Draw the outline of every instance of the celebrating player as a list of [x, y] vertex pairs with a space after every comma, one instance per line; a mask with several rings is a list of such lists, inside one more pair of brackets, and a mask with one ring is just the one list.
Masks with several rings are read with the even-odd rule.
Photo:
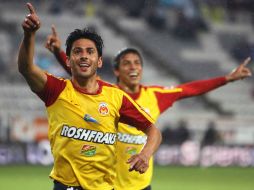
[[49, 127], [48, 135], [54, 160], [54, 165], [52, 170], [50, 176], [54, 181], [54, 190], [78, 189], [109, 190], [114, 189], [113, 184], [115, 176], [115, 165], [116, 161], [115, 148], [115, 142], [117, 137], [116, 130], [118, 121], [134, 126], [138, 129], [143, 131], [148, 137], [147, 143], [139, 154], [133, 155], [128, 161], [129, 169], [144, 173], [148, 168], [149, 160], [161, 142], [161, 136], [160, 131], [153, 125], [153, 119], [145, 112], [125, 93], [121, 90], [107, 83], [97, 79], [96, 72], [98, 68], [102, 67], [102, 53], [103, 41], [99, 35], [86, 29], [81, 30], [77, 29], [70, 33], [66, 41], [67, 66], [70, 68], [72, 76], [70, 80], [66, 80], [55, 77], [43, 71], [33, 63], [36, 31], [40, 28], [40, 21], [32, 4], [27, 3], [29, 14], [25, 18], [22, 24], [24, 32], [24, 36], [20, 46], [18, 61], [19, 70], [26, 80], [32, 91], [36, 93], [44, 102], [46, 107], [48, 117]]
[[[228, 83], [251, 76], [251, 71], [245, 66], [250, 62], [250, 58], [248, 58], [238, 67], [232, 72], [227, 75], [206, 80], [195, 81], [177, 86], [172, 88], [160, 86], [145, 86], [140, 83], [142, 77], [143, 67], [143, 60], [139, 50], [132, 48], [126, 48], [117, 54], [114, 61], [114, 72], [117, 79], [117, 84], [119, 88], [126, 92], [151, 115], [154, 120], [157, 120], [160, 115], [167, 109], [171, 107], [175, 101], [185, 98], [196, 96], [206, 93]], [[128, 168], [126, 161], [129, 157], [138, 153], [142, 148], [146, 142], [146, 135], [132, 127], [121, 123], [118, 124], [118, 134], [117, 153], [118, 157], [117, 168], [117, 176], [114, 189], [119, 190], [151, 190], [151, 182], [153, 167], [149, 167], [145, 174], [140, 175], [138, 172], [127, 172]], [[68, 73], [71, 73], [66, 66], [66, 55], [61, 49], [61, 43], [54, 26], [52, 28], [52, 34], [48, 36], [46, 46], [56, 57], [62, 66], [66, 68]], [[150, 166], [153, 166], [153, 161], [151, 158], [150, 162]]]

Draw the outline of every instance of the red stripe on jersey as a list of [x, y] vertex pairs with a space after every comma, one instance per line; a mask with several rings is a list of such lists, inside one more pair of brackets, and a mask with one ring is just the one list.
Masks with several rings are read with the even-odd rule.
[[140, 130], [145, 131], [146, 128], [150, 127], [152, 123], [141, 113], [140, 112], [133, 104], [133, 103], [129, 101], [129, 99], [125, 96], [123, 96], [122, 106], [121, 107], [119, 111], [120, 115], [119, 123], [120, 122], [124, 123], [128, 125], [134, 126]]
[[40, 97], [47, 107], [53, 104], [56, 100], [60, 94], [64, 89], [66, 85], [66, 81], [63, 80], [47, 74], [47, 81], [44, 88], [41, 92], [40, 92], [36, 94]]
[[201, 95], [217, 88], [225, 84], [226, 84], [226, 78], [224, 77], [217, 77], [212, 79], [195, 81], [176, 86], [176, 88], [181, 88], [182, 90], [182, 92], [176, 92], [172, 93], [172, 92], [167, 93], [155, 92], [155, 93], [158, 103], [159, 108], [161, 113], [165, 111], [168, 108], [172, 106], [175, 101], [185, 98]]

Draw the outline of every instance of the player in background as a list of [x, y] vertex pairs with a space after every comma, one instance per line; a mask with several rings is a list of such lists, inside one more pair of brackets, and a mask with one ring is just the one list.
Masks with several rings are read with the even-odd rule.
[[147, 142], [139, 154], [133, 155], [128, 161], [129, 169], [144, 173], [148, 168], [149, 161], [155, 151], [158, 147], [161, 141], [161, 136], [160, 132], [153, 123], [153, 119], [136, 104], [128, 95], [118, 88], [103, 81], [97, 79], [97, 68], [102, 67], [102, 53], [103, 41], [99, 35], [86, 29], [77, 29], [70, 33], [66, 41], [67, 64], [71, 71], [71, 79], [61, 79], [47, 73], [33, 63], [36, 33], [41, 24], [38, 16], [32, 4], [27, 3], [29, 13], [22, 23], [24, 34], [19, 50], [18, 63], [19, 71], [24, 77], [32, 91], [35, 93], [44, 101], [47, 113], [49, 126], [48, 134], [52, 152], [54, 159], [54, 165], [52, 170], [50, 176], [54, 181], [54, 190], [63, 190], [72, 189], [79, 190], [83, 189], [104, 190], [112, 190], [116, 174], [115, 170], [116, 154], [117, 125], [119, 121], [133, 126], [142, 131], [148, 136]]
[[[250, 62], [250, 58], [248, 58], [239, 66], [227, 75], [204, 80], [195, 81], [179, 85], [175, 87], [153, 86], [147, 86], [140, 83], [142, 77], [143, 67], [143, 60], [139, 50], [132, 48], [126, 48], [119, 52], [114, 59], [114, 73], [117, 78], [117, 83], [118, 87], [127, 93], [145, 110], [151, 115], [154, 120], [157, 120], [158, 118], [164, 111], [172, 106], [174, 102], [186, 98], [201, 95], [231, 82], [243, 79], [247, 77], [251, 76], [251, 71], [245, 66]], [[118, 157], [117, 168], [117, 176], [114, 189], [117, 190], [151, 190], [151, 182], [153, 170], [153, 167], [149, 167], [145, 174], [140, 175], [138, 172], [128, 172], [128, 165], [126, 161], [129, 157], [138, 153], [142, 148], [146, 142], [146, 135], [142, 132], [137, 130], [133, 127], [125, 124], [119, 123], [118, 128], [118, 134], [117, 153]], [[61, 50], [61, 42], [53, 25], [52, 27], [52, 34], [49, 35], [46, 42], [45, 47], [53, 53], [61, 65], [65, 68], [67, 68], [66, 72], [70, 73], [69, 69], [66, 66], [66, 57], [65, 52]], [[153, 161], [151, 158], [150, 162], [150, 166], [153, 166]]]

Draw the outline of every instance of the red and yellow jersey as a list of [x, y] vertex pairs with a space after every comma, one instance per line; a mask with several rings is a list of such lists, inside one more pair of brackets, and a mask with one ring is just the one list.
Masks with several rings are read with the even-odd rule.
[[[136, 94], [129, 94], [144, 110], [150, 114], [152, 118], [156, 121], [161, 113], [162, 113], [167, 109], [172, 106], [174, 102], [179, 100], [185, 98], [196, 96], [206, 93], [219, 87], [226, 83], [225, 77], [211, 78], [213, 79], [195, 81], [187, 83], [171, 88], [159, 86], [140, 86], [140, 91]], [[146, 142], [146, 137], [143, 132], [136, 129], [130, 125], [127, 125], [119, 123], [118, 131], [117, 154], [117, 176], [114, 189], [117, 190], [139, 190], [144, 188], [149, 185], [150, 185], [152, 176], [153, 168], [153, 160], [151, 159], [149, 164], [149, 168], [144, 174], [140, 174], [134, 171], [129, 172], [129, 165], [125, 163], [131, 155], [139, 153]], [[70, 73], [69, 67], [66, 67], [66, 55], [63, 51], [57, 57], [60, 64], [65, 68], [68, 73]]]
[[[193, 82], [184, 84], [179, 86], [170, 88], [158, 86], [140, 86], [140, 91], [136, 94], [129, 94], [146, 112], [150, 114], [152, 118], [156, 121], [162, 112], [163, 112], [168, 108], [172, 106], [175, 101], [185, 98], [202, 94], [220, 86], [225, 84], [225, 77], [219, 77], [213, 79]], [[117, 190], [140, 190], [150, 185], [152, 177], [153, 169], [153, 159], [150, 160], [148, 170], [144, 174], [140, 174], [134, 171], [128, 172], [129, 166], [126, 162], [131, 156], [131, 155], [139, 153], [146, 142], [146, 137], [144, 133], [140, 131], [129, 125], [119, 123], [118, 127], [118, 131], [117, 154], [118, 160], [116, 170], [117, 168], [117, 176], [114, 189]]]
[[102, 190], [109, 190], [113, 189], [113, 184], [116, 175], [115, 171], [116, 155], [115, 149], [117, 136], [117, 126], [118, 122], [123, 122], [137, 127], [138, 129], [143, 130], [150, 126], [153, 121], [150, 116], [143, 111], [129, 96], [119, 89], [98, 79], [99, 89], [96, 94], [87, 94], [77, 87], [69, 80], [59, 79], [47, 74], [47, 82], [43, 91], [37, 94], [46, 104], [49, 126], [48, 136], [50, 141], [52, 153], [54, 158], [54, 165], [50, 177], [64, 184], [71, 186], [81, 186], [85, 189]]

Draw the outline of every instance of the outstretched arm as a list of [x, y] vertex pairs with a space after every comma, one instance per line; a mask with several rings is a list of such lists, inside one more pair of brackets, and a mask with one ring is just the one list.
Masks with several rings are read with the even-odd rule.
[[[204, 80], [199, 80], [186, 83], [177, 86], [172, 89], [164, 89], [161, 91], [154, 92], [157, 98], [161, 113], [165, 111], [167, 109], [172, 106], [173, 103], [184, 98], [187, 98], [201, 95], [205, 93], [207, 93], [220, 87], [230, 82], [236, 81], [242, 79], [252, 76], [251, 70], [246, 66], [251, 62], [251, 58], [247, 58], [235, 69], [230, 73], [225, 76], [218, 77]], [[179, 91], [174, 92], [174, 89], [178, 89]]]
[[178, 98], [186, 98], [188, 97], [200, 95], [206, 93], [215, 89], [221, 86], [230, 82], [231, 82], [244, 79], [251, 76], [252, 75], [251, 70], [246, 66], [250, 63], [251, 59], [250, 57], [248, 58], [247, 58], [236, 68], [230, 73], [223, 77], [218, 77], [210, 79], [194, 81], [180, 85], [178, 87], [183, 89], [183, 91]]
[[35, 39], [35, 35], [36, 31], [40, 28], [40, 22], [39, 18], [36, 13], [34, 8], [31, 3], [27, 3], [27, 8], [28, 6], [29, 13], [24, 20], [22, 24], [22, 25], [24, 32], [24, 36], [20, 46], [18, 57], [18, 65], [19, 71], [24, 77], [32, 90], [32, 91], [37, 92], [41, 91], [44, 87], [46, 83], [47, 79], [46, 75], [38, 66], [33, 63], [34, 55]]
[[52, 25], [51, 30], [52, 28], [52, 32], [49, 36], [48, 34], [47, 40], [45, 44], [45, 46], [49, 51], [53, 53], [55, 57], [60, 64], [65, 70], [69, 75], [71, 75], [71, 71], [69, 67], [67, 66], [66, 62], [67, 58], [65, 53], [61, 48], [61, 41], [57, 33], [56, 29], [54, 25]]

